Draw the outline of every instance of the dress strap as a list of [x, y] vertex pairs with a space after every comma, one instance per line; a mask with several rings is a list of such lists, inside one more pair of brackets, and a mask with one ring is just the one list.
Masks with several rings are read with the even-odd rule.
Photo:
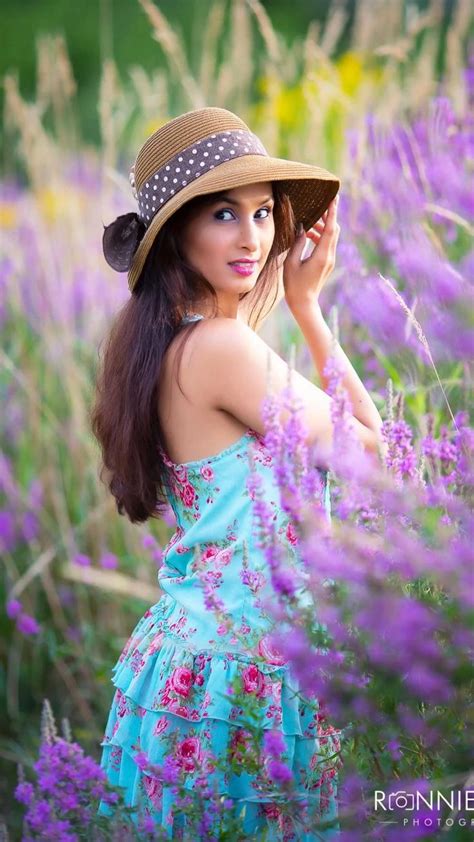
[[181, 322], [181, 324], [191, 323], [200, 319], [204, 319], [206, 317], [202, 316], [204, 315], [191, 313], [192, 314], [186, 314], [182, 317]]

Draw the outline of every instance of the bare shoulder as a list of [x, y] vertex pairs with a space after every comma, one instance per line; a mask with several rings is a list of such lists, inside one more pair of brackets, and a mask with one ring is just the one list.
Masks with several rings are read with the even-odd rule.
[[[266, 432], [264, 420], [265, 410], [264, 403], [270, 394], [280, 396], [291, 378], [293, 394], [302, 411], [302, 421], [305, 428], [308, 443], [318, 442], [321, 464], [325, 466], [325, 454], [332, 445], [333, 428], [331, 414], [332, 399], [327, 393], [295, 370], [290, 371], [289, 364], [242, 320], [220, 317], [201, 323], [193, 338], [193, 349], [194, 361], [188, 372], [188, 377], [198, 377], [202, 396], [208, 409], [222, 411], [234, 417], [242, 424], [262, 434]], [[373, 433], [354, 418], [353, 423], [362, 443], [371, 446]], [[280, 405], [280, 421], [285, 424], [289, 416], [289, 409]]]
[[237, 343], [238, 347], [243, 348], [247, 347], [254, 348], [267, 348], [271, 351], [270, 346], [252, 329], [244, 318], [237, 318], [217, 317], [200, 323], [201, 329], [201, 334], [204, 349], [213, 350], [222, 345], [228, 346], [229, 342]]

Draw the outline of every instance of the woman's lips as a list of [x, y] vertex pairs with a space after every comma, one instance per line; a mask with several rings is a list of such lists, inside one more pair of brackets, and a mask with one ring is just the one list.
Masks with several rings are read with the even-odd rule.
[[257, 265], [257, 261], [251, 261], [253, 262], [245, 261], [240, 262], [236, 261], [228, 264], [238, 274], [243, 276], [247, 276], [251, 275], [254, 271]]

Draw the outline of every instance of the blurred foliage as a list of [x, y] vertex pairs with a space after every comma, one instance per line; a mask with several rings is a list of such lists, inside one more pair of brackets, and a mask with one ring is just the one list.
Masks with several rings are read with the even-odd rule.
[[[112, 58], [118, 69], [120, 78], [124, 83], [131, 67], [138, 66], [149, 72], [166, 67], [167, 63], [162, 50], [153, 38], [147, 17], [138, 0], [84, 0], [79, 14], [77, 5], [69, 0], [49, 0], [40, 3], [35, 0], [25, 0], [21, 4], [13, 0], [2, 0], [2, 48], [0, 52], [0, 77], [14, 70], [18, 75], [22, 95], [29, 100], [35, 97], [36, 84], [36, 66], [38, 38], [45, 35], [60, 34], [65, 39], [77, 83], [77, 116], [85, 140], [97, 144], [100, 138], [97, 104], [97, 83], [104, 60]], [[275, 28], [288, 44], [304, 35], [312, 21], [324, 26], [333, 11], [344, 10], [347, 20], [336, 46], [336, 55], [343, 54], [351, 42], [355, 12], [358, 0], [292, 0], [263, 0], [262, 4]], [[225, 8], [225, 32], [231, 26], [229, 0], [160, 0], [154, 4], [163, 12], [186, 46], [191, 68], [195, 67], [201, 56], [203, 31], [210, 9], [219, 5]], [[440, 0], [444, 9], [438, 54], [438, 73], [442, 72], [444, 49], [444, 34], [457, 0]], [[349, 93], [360, 81], [360, 67], [348, 56], [344, 68], [344, 90]], [[410, 9], [426, 10], [430, 0], [399, 0], [403, 11], [402, 19], [407, 18]], [[0, 139], [1, 160], [10, 162]], [[0, 109], [5, 95], [0, 90]], [[222, 51], [219, 60], [226, 61]]]

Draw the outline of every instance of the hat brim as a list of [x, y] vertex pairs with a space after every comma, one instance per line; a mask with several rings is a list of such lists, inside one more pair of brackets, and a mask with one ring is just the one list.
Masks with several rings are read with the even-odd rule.
[[[234, 160], [226, 161], [194, 180], [173, 197], [156, 213], [138, 247], [128, 274], [128, 287], [132, 291], [140, 275], [151, 247], [158, 232], [172, 215], [185, 204], [195, 197], [262, 181], [278, 181], [289, 197], [297, 223], [302, 222], [306, 231], [319, 220], [340, 188], [340, 179], [325, 169], [302, 163], [260, 155], [245, 155]], [[283, 243], [281, 251], [284, 251], [292, 245], [292, 235], [288, 233], [288, 241]]]

